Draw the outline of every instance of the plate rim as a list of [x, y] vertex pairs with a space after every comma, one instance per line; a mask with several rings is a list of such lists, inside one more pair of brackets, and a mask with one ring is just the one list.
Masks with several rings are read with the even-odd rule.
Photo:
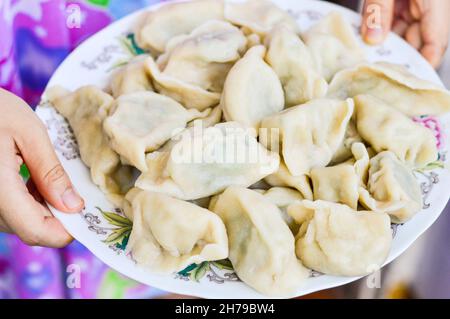
[[[72, 56], [76, 56], [83, 48], [102, 36], [111, 32], [111, 29], [117, 28], [121, 25], [138, 19], [140, 15], [171, 3], [180, 2], [188, 2], [191, 0], [176, 0], [174, 1], [157, 3], [133, 12], [122, 18], [117, 20], [91, 36], [78, 45], [64, 60], [54, 72], [47, 85], [41, 98], [45, 101], [45, 93], [50, 86], [54, 85], [54, 77], [69, 64]], [[88, 238], [76, 236], [70, 226], [66, 225], [67, 221], [67, 214], [61, 212], [49, 205], [52, 212], [63, 224], [69, 233], [79, 242], [94, 254], [98, 258], [112, 269], [138, 282], [143, 281], [132, 274], [128, 274], [128, 269], [124, 270], [120, 269], [114, 265], [111, 259], [102, 248], [96, 245], [90, 245]], [[433, 202], [434, 209], [440, 211], [433, 218], [427, 219], [427, 224], [413, 235], [408, 237], [408, 241], [403, 244], [395, 253], [391, 251], [387, 259], [382, 268], [400, 256], [437, 220], [444, 210], [450, 197], [448, 193], [445, 203], [443, 200], [437, 204]], [[232, 296], [228, 297], [220, 294], [211, 294], [210, 290], [199, 289], [195, 291], [190, 290], [188, 286], [177, 285], [177, 289], [167, 287], [175, 285], [171, 282], [166, 285], [159, 285], [152, 283], [143, 282], [143, 283], [152, 287], [186, 295], [205, 298], [233, 298]], [[325, 289], [341, 286], [367, 276], [348, 277], [340, 276], [330, 276], [340, 278], [332, 283], [319, 283], [314, 287], [308, 289], [298, 288], [297, 291], [301, 290], [301, 294], [295, 293], [295, 296], [300, 296]], [[347, 14], [357, 15], [361, 21], [360, 13], [333, 3], [326, 3], [316, 0], [303, 0], [301, 5], [306, 7], [314, 5], [321, 5], [329, 7], [331, 10], [336, 9], [340, 11], [347, 11]], [[414, 51], [418, 59], [426, 60], [403, 39], [391, 31], [390, 36], [396, 41], [408, 46]], [[433, 68], [428, 64], [434, 75], [441, 85], [444, 86], [439, 76]], [[298, 3], [294, 0], [285, 0], [277, 1], [271, 0], [276, 3], [279, 2]], [[274, 298], [262, 295], [256, 292], [254, 299], [258, 294], [263, 298]], [[38, 117], [40, 113], [39, 105], [36, 109]], [[176, 280], [169, 276], [166, 280], [171, 281]], [[252, 287], [247, 287], [255, 292]], [[448, 136], [446, 142], [449, 142]]]

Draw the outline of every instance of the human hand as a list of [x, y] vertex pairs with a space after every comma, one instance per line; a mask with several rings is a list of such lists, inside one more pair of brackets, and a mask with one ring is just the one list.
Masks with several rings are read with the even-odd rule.
[[[50, 212], [45, 204], [44, 199], [59, 210], [66, 212], [78, 212], [84, 207], [84, 202], [74, 189], [68, 177], [57, 158], [47, 134], [46, 128], [24, 101], [12, 94], [0, 88], [0, 232], [16, 233], [25, 244], [53, 247], [61, 247], [67, 245], [72, 239], [62, 225]], [[28, 189], [19, 174], [20, 167], [24, 161], [29, 169], [32, 181]]]
[[363, 22], [361, 28], [361, 32], [364, 40], [370, 44], [378, 44], [384, 41], [389, 31], [393, 31], [400, 35], [423, 55], [429, 62], [435, 68], [439, 66], [447, 48], [450, 28], [450, 1], [446, 0], [366, 0], [364, 4], [363, 13]]

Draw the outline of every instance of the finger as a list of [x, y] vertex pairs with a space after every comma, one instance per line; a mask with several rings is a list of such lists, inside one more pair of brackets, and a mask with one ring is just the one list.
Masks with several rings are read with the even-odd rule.
[[393, 24], [392, 31], [399, 35], [400, 37], [404, 37], [409, 26], [407, 22], [405, 21], [399, 18], [400, 19], [396, 19]]
[[421, 3], [422, 16], [420, 24], [421, 28], [421, 33], [423, 42], [423, 46], [421, 50], [422, 55], [428, 60], [433, 67], [437, 67], [440, 65], [448, 43], [449, 31], [449, 24], [448, 13], [450, 10], [450, 1], [420, 1]]
[[28, 191], [38, 203], [43, 204], [45, 204], [45, 200], [39, 192], [36, 186], [32, 180], [30, 179], [26, 184]]
[[420, 51], [421, 53], [424, 57], [433, 67], [434, 68], [438, 68], [440, 65], [442, 61], [444, 55], [445, 49], [445, 47], [439, 45], [439, 46], [432, 44], [426, 44]]
[[422, 16], [422, 12], [424, 12], [425, 6], [425, 5], [424, 1], [420, 0], [414, 0], [410, 1], [409, 13], [411, 14], [412, 18], [416, 20], [420, 20]]
[[414, 22], [415, 22], [415, 20], [410, 11], [410, 0], [397, 0], [396, 2], [395, 0], [394, 11], [394, 16], [399, 18], [406, 22], [408, 25]]
[[23, 158], [29, 169], [31, 177], [41, 195], [53, 206], [59, 210], [66, 212], [78, 212], [84, 207], [84, 202], [75, 190], [68, 176], [57, 158], [45, 129], [40, 123], [33, 125], [33, 134], [20, 134], [16, 142]]
[[3, 233], [9, 233], [13, 232], [11, 230], [6, 224], [4, 220], [1, 216], [0, 214], [0, 232]]
[[361, 31], [363, 39], [369, 44], [379, 44], [384, 41], [388, 34], [391, 29], [392, 25], [394, 10], [394, 0], [366, 0], [364, 5], [363, 14], [363, 22], [361, 27]]
[[408, 43], [417, 50], [418, 50], [423, 46], [422, 39], [420, 25], [419, 23], [413, 23], [407, 30], [405, 34], [405, 38]]
[[[33, 196], [29, 193], [18, 172], [6, 165], [0, 172], [0, 200], [2, 212], [3, 228], [17, 234], [22, 241], [30, 245], [36, 245], [52, 247], [62, 247], [68, 244], [72, 238], [57, 219], [49, 214], [47, 209], [34, 200]], [[15, 160], [14, 151], [14, 143], [11, 139], [3, 138], [0, 141], [0, 148], [2, 151], [2, 162], [7, 164], [14, 165]]]

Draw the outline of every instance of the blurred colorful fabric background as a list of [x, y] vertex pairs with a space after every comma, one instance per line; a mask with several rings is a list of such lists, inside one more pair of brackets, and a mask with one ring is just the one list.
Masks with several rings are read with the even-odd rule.
[[[40, 96], [53, 72], [69, 53], [85, 39], [115, 20], [133, 11], [160, 1], [156, 0], [134, 0], [130, 1], [108, 0], [0, 0], [0, 86], [22, 97], [33, 107], [39, 102]], [[161, 295], [161, 291], [138, 284], [110, 269], [76, 241], [62, 250], [26, 246], [17, 237], [0, 233], [0, 298], [145, 298]], [[77, 264], [81, 270], [80, 287], [69, 288], [65, 281], [70, 279], [70, 264]], [[72, 12], [79, 9], [81, 16], [80, 27], [71, 26], [69, 19]]]
[[[109, 24], [114, 20], [140, 8], [161, 1], [155, 0], [134, 0], [130, 1], [106, 0], [2, 0], [0, 4], [0, 28], [1, 32], [0, 45], [0, 86], [21, 96], [32, 105], [36, 104], [48, 80], [56, 68], [73, 49], [88, 37]], [[70, 16], [75, 9], [79, 9], [81, 14], [81, 22], [80, 27], [70, 26]]]

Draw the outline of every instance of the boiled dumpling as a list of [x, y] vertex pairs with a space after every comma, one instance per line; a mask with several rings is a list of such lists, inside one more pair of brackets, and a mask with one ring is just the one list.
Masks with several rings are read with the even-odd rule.
[[224, 90], [221, 101], [225, 119], [228, 121], [236, 121], [250, 128], [259, 129], [260, 120], [265, 117], [278, 112], [284, 108], [284, 96], [281, 84], [276, 74], [273, 70], [264, 60], [265, 50], [264, 46], [255, 46], [250, 49], [241, 60], [236, 63], [230, 71], [224, 85]]
[[236, 27], [226, 22], [214, 20], [203, 24], [191, 32], [188, 36], [184, 36], [182, 40], [176, 40], [178, 43], [166, 53], [168, 56], [162, 66], [162, 73], [203, 89], [213, 92], [222, 92], [225, 79], [228, 72], [236, 61], [240, 58], [246, 47], [247, 40], [243, 33]]
[[125, 65], [116, 70], [111, 78], [110, 87], [112, 94], [115, 98], [119, 97], [120, 95], [137, 92], [144, 91], [153, 91], [153, 87], [152, 85], [150, 76], [147, 71], [144, 63], [147, 56], [145, 55], [141, 55], [134, 58]]
[[220, 93], [210, 92], [198, 86], [190, 84], [169, 75], [162, 73], [155, 62], [152, 57], [148, 57], [146, 61], [146, 67], [154, 81], [154, 85], [158, 92], [172, 98], [180, 103], [185, 107], [189, 109], [194, 108], [201, 111], [219, 104], [220, 98]]
[[251, 47], [259, 45], [263, 45], [263, 40], [264, 40], [262, 35], [255, 33], [250, 29], [247, 27], [244, 26], [240, 28], [242, 32], [243, 32], [247, 39], [247, 50], [245, 51], [248, 51]]
[[450, 93], [445, 89], [430, 82], [417, 78], [400, 65], [382, 62], [371, 64], [366, 64], [360, 65], [352, 69], [344, 70], [338, 73], [330, 84], [329, 92], [329, 96], [341, 98], [352, 97], [361, 94], [369, 94], [374, 96], [400, 111], [409, 116], [430, 115], [441, 115], [450, 111]]
[[302, 105], [289, 108], [279, 113], [265, 118], [261, 122], [260, 142], [270, 150], [277, 151], [280, 146], [281, 148], [280, 152], [289, 171], [292, 175], [297, 176], [309, 174], [311, 169], [315, 167], [324, 167], [329, 164], [338, 148], [342, 144], [347, 126], [353, 113], [353, 101], [349, 99], [345, 101], [326, 99], [317, 99]]
[[226, 189], [214, 202], [210, 207], [223, 220], [228, 234], [229, 252], [229, 258], [239, 278], [257, 291], [266, 295], [286, 297], [293, 296], [298, 288], [308, 276], [309, 272], [305, 269], [295, 256], [294, 237], [284, 221], [278, 208], [261, 194], [245, 188], [232, 186]]
[[208, 115], [205, 116], [195, 120], [188, 123], [188, 127], [192, 127], [192, 126], [196, 125], [196, 123], [200, 122], [203, 128], [205, 128], [213, 126], [221, 122], [222, 116], [222, 111], [220, 105], [216, 106], [216, 107], [212, 108]]
[[222, 0], [196, 0], [191, 1], [176, 3], [165, 4], [158, 9], [147, 13], [143, 25], [139, 27], [136, 33], [136, 38], [140, 47], [154, 50], [158, 52], [165, 52], [167, 41], [176, 36], [189, 33], [197, 27], [210, 20], [217, 19], [223, 19], [223, 15], [224, 5]]
[[313, 99], [323, 97], [326, 95], [328, 84], [318, 72], [312, 56], [308, 49], [296, 33], [284, 25], [281, 25], [274, 29], [268, 36], [266, 40], [268, 48], [266, 59], [268, 63], [274, 70], [280, 79], [283, 86], [285, 96], [286, 106], [292, 106], [301, 104]]
[[266, 190], [265, 189], [262, 193], [268, 200], [280, 208], [285, 208], [297, 200], [303, 200], [304, 198], [300, 192], [291, 188], [287, 187], [273, 187]]
[[113, 104], [113, 98], [99, 89], [93, 86], [83, 86], [72, 93], [60, 87], [54, 87], [49, 89], [45, 94], [55, 108], [67, 119], [75, 135], [79, 148], [80, 155], [82, 160], [91, 170], [91, 177], [93, 181], [107, 196], [116, 206], [121, 206], [123, 196], [133, 184], [134, 180], [133, 171], [131, 167], [122, 165], [118, 154], [113, 151], [109, 145], [109, 141], [103, 132], [102, 124], [109, 111]]
[[295, 235], [298, 231], [298, 225], [291, 216], [287, 214], [287, 207], [297, 201], [305, 199], [300, 192], [291, 188], [285, 187], [273, 187], [267, 190], [255, 190], [264, 195], [264, 197], [277, 206], [280, 210], [282, 214], [281, 216], [286, 223]]
[[338, 203], [345, 204], [355, 210], [357, 210], [359, 194], [359, 180], [352, 164], [350, 163], [343, 163], [335, 166], [322, 168], [316, 168], [311, 170], [311, 179], [313, 184], [314, 196], [314, 200], [323, 200]]
[[233, 23], [233, 24], [245, 27], [257, 34], [264, 35], [271, 31], [272, 28], [282, 23], [288, 26], [295, 32], [298, 28], [296, 21], [289, 15], [287, 11], [281, 9], [272, 2], [268, 0], [248, 0], [240, 3], [227, 1], [225, 4], [225, 18]]
[[130, 206], [133, 216], [133, 228], [126, 248], [132, 255], [137, 264], [157, 273], [170, 273], [180, 271], [191, 264], [224, 259], [228, 257], [228, 243], [226, 230], [222, 221], [217, 215], [208, 210], [187, 202], [159, 193], [140, 191], [133, 191], [127, 198], [130, 202]]
[[264, 179], [266, 183], [272, 186], [283, 187], [289, 187], [294, 188], [300, 192], [305, 199], [313, 199], [313, 195], [310, 183], [309, 177], [306, 175], [293, 176], [289, 171], [283, 161], [281, 161], [278, 170]]
[[362, 143], [356, 143], [351, 147], [354, 154], [354, 160], [334, 166], [319, 168], [315, 168], [311, 170], [311, 179], [313, 186], [314, 196], [314, 200], [322, 200], [344, 204], [355, 210], [358, 208], [359, 192], [359, 188], [364, 185], [367, 178], [367, 174], [369, 162], [369, 155], [365, 147]]
[[366, 185], [368, 177], [369, 163], [370, 159], [373, 155], [370, 150], [366, 148], [366, 147], [363, 143], [357, 142], [352, 145], [351, 149], [354, 160], [352, 161], [355, 171], [358, 176], [360, 186], [361, 185]]
[[430, 130], [415, 122], [399, 111], [386, 105], [383, 101], [369, 95], [360, 95], [354, 98], [355, 104], [355, 113], [357, 129], [362, 138], [366, 141], [378, 152], [386, 150], [392, 151], [404, 162], [413, 167], [422, 167], [432, 162], [437, 160], [438, 156], [436, 139]]
[[419, 211], [421, 210], [423, 205], [421, 189], [411, 169], [401, 163], [394, 153], [390, 152], [381, 152], [370, 160], [369, 174], [367, 188], [360, 188], [360, 200], [363, 205], [369, 209], [376, 211], [387, 212], [394, 223], [402, 223], [408, 220]]
[[141, 171], [146, 171], [145, 154], [157, 149], [172, 137], [176, 129], [184, 128], [188, 122], [195, 118], [199, 118], [203, 115], [195, 109], [187, 110], [180, 104], [168, 97], [152, 92], [138, 92], [121, 96], [116, 101], [111, 113], [104, 121], [104, 127], [105, 133], [109, 136], [112, 148], [124, 158], [129, 163], [136, 167]]
[[253, 33], [249, 33], [251, 34], [246, 35], [247, 41], [247, 50], [254, 46], [260, 45], [264, 44], [262, 42], [261, 36], [258, 36], [260, 35]]
[[288, 212], [301, 227], [296, 237], [296, 253], [305, 266], [312, 269], [329, 275], [348, 276], [362, 276], [373, 272], [382, 267], [389, 253], [392, 240], [392, 235], [389, 216], [384, 213], [376, 213], [369, 211], [356, 211], [345, 205], [322, 201], [311, 201], [305, 200], [288, 206]]
[[331, 162], [331, 164], [338, 164], [344, 162], [352, 157], [352, 152], [351, 148], [354, 143], [362, 142], [362, 139], [356, 128], [356, 124], [353, 118], [349, 122], [345, 134], [343, 142], [335, 153]]
[[164, 152], [155, 152], [147, 155], [148, 171], [140, 176], [136, 183], [137, 187], [151, 191], [162, 192], [181, 199], [190, 200], [211, 196], [220, 192], [230, 185], [237, 185], [247, 187], [251, 185], [277, 170], [279, 165], [279, 158], [278, 154], [267, 151], [255, 138], [248, 134], [247, 130], [236, 123], [228, 122], [201, 130], [191, 129], [187, 130], [185, 134], [181, 134], [179, 141], [171, 144], [170, 149]]
[[336, 12], [332, 12], [317, 24], [307, 31], [303, 36], [306, 44], [311, 51], [321, 74], [327, 81], [331, 80], [334, 74], [343, 69], [352, 67], [364, 61], [364, 53], [361, 48], [351, 27], [341, 14]]

